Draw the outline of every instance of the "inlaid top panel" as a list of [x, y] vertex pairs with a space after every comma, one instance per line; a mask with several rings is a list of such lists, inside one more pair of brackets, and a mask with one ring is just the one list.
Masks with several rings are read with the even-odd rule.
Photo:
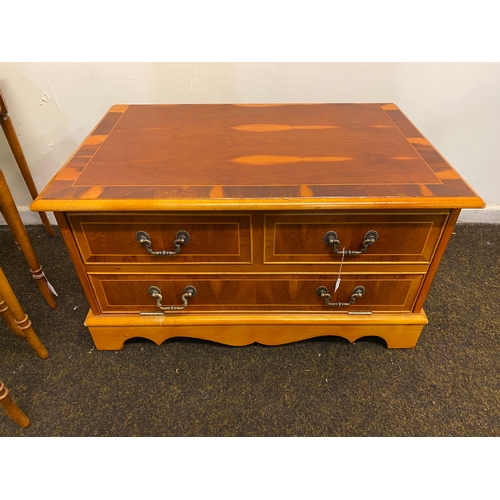
[[197, 209], [206, 206], [217, 209], [253, 208], [258, 209], [325, 206], [388, 207], [447, 207], [451, 208], [482, 207], [484, 203], [410, 122], [394, 104], [279, 104], [271, 105], [187, 104], [183, 105], [117, 105], [110, 110], [33, 204], [32, 209], [53, 211], [82, 210], [104, 210]]

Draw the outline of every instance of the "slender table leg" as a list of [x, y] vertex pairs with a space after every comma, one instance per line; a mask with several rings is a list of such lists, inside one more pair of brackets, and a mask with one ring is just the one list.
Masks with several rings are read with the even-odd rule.
[[25, 338], [24, 332], [19, 328], [9, 308], [6, 303], [3, 299], [0, 293], [0, 313], [4, 319], [8, 327], [17, 335], [22, 338]]
[[24, 428], [28, 427], [31, 423], [29, 418], [23, 413], [9, 395], [9, 391], [1, 381], [0, 384], [0, 405], [3, 407], [10, 418], [21, 427]]
[[57, 305], [54, 296], [48, 286], [48, 282], [44, 274], [32, 247], [25, 228], [20, 217], [4, 176], [0, 168], [0, 210], [22, 251], [28, 263], [31, 272], [48, 304], [54, 309]]
[[[10, 314], [13, 318], [13, 322], [6, 321], [13, 331], [17, 333], [16, 329], [13, 329], [12, 326], [16, 325], [31, 346], [40, 357], [44, 359], [48, 358], [48, 352], [32, 328], [32, 324], [27, 315], [22, 308], [9, 283], [2, 269], [0, 267], [0, 302], [5, 303], [8, 310], [7, 315]], [[3, 315], [5, 318], [5, 311]]]
[[[12, 152], [33, 200], [38, 196], [38, 193], [25, 157], [13, 125], [8, 114], [8, 110], [4, 99], [0, 90], [0, 122]], [[56, 235], [45, 213], [39, 211], [39, 215], [46, 230], [50, 235], [55, 237]]]

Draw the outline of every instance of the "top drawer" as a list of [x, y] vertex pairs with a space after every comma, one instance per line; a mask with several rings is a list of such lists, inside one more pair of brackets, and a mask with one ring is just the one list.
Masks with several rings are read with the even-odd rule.
[[[79, 249], [85, 263], [149, 263], [166, 265], [170, 264], [243, 263], [251, 263], [251, 215], [196, 214], [182, 215], [129, 214], [104, 214], [67, 214]], [[174, 252], [179, 249], [178, 253], [164, 255], [163, 252]], [[183, 236], [184, 242], [179, 244], [179, 236]]]
[[[449, 214], [448, 212], [398, 213], [372, 213], [300, 214], [269, 214], [265, 216], [265, 247], [264, 262], [269, 263], [325, 263], [338, 264], [342, 259], [342, 252], [345, 248], [344, 263], [405, 262], [430, 263]], [[364, 244], [374, 232], [376, 232], [376, 241], [368, 245]]]

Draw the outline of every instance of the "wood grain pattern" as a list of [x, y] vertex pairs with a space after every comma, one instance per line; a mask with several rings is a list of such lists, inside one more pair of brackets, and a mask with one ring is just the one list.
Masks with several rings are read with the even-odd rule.
[[239, 125], [232, 127], [233, 129], [248, 132], [274, 132], [278, 131], [301, 130], [313, 130], [332, 129], [337, 127], [333, 125], [293, 125], [271, 124], [250, 124], [246, 125]]
[[329, 231], [335, 231], [340, 242], [339, 250], [360, 250], [366, 233], [374, 229], [378, 234], [378, 240], [362, 254], [344, 257], [344, 264], [354, 263], [405, 262], [430, 262], [448, 217], [448, 212], [422, 213], [409, 212], [391, 213], [381, 211], [374, 213], [320, 213], [270, 214], [265, 216], [265, 262], [290, 264], [295, 263], [318, 263], [339, 264], [343, 256], [332, 253], [332, 247], [324, 244], [324, 235]]
[[208, 105], [123, 105], [112, 108], [33, 204], [32, 210], [136, 210], [175, 209], [196, 210], [210, 206], [213, 210], [248, 209], [262, 210], [279, 208], [340, 206], [358, 209], [360, 195], [366, 207], [479, 208], [485, 204], [468, 185], [424, 138], [396, 106], [373, 104], [314, 104], [267, 106]]
[[[389, 311], [410, 312], [424, 276], [420, 274], [392, 275], [359, 275], [343, 274], [338, 292], [334, 292], [337, 276], [327, 275], [286, 276], [280, 275], [171, 275], [165, 276], [146, 273], [140, 275], [89, 273], [102, 313], [118, 312], [129, 313], [144, 311], [158, 311], [155, 299], [148, 295], [149, 286], [157, 286], [161, 291], [163, 305], [182, 305], [181, 298], [186, 286], [194, 286], [197, 290], [197, 295], [189, 301], [189, 306], [184, 310], [185, 314], [202, 311], [264, 311], [277, 310], [342, 312], [353, 311]], [[357, 286], [363, 286], [366, 290], [365, 295], [356, 301], [353, 306], [335, 307], [325, 306], [323, 300], [316, 295], [316, 291], [319, 286], [327, 286], [332, 296], [331, 302], [349, 302], [353, 289]]]
[[[133, 214], [125, 215], [111, 214], [105, 215], [92, 214], [86, 215], [70, 214], [69, 218], [81, 255], [86, 263], [142, 263], [154, 265], [200, 264], [204, 263], [219, 264], [231, 263], [250, 264], [252, 260], [251, 235], [251, 216], [240, 214], [236, 215], [206, 214], [187, 214], [167, 215], [147, 214], [143, 215]], [[136, 234], [139, 230], [149, 233], [153, 251], [173, 250], [177, 232], [181, 230], [187, 231], [190, 237], [189, 243], [181, 247], [181, 252], [173, 256], [156, 256], [148, 254], [145, 247], [136, 242]]]
[[266, 165], [276, 165], [297, 163], [304, 162], [309, 164], [319, 162], [329, 163], [334, 162], [344, 162], [355, 159], [348, 157], [309, 157], [289, 156], [267, 155], [253, 155], [249, 156], [246, 156], [234, 158], [229, 161], [253, 166]]

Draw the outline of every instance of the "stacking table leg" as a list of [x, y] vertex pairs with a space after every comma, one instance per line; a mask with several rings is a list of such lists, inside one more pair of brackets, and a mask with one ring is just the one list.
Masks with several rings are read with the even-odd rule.
[[28, 263], [31, 272], [48, 304], [54, 309], [57, 305], [54, 296], [48, 285], [48, 282], [44, 274], [32, 247], [29, 238], [14, 201], [2, 171], [0, 168], [0, 210], [21, 249]]
[[5, 410], [9, 417], [22, 428], [27, 428], [30, 424], [30, 419], [21, 411], [17, 405], [11, 398], [8, 390], [2, 382], [0, 382], [0, 404]]
[[[34, 182], [28, 165], [13, 125], [10, 119], [5, 101], [0, 91], [0, 122], [12, 152], [33, 200], [39, 195]], [[46, 230], [51, 236], [56, 236], [56, 235], [45, 213], [39, 211], [39, 215]]]
[[[22, 308], [9, 283], [2, 269], [0, 267], [0, 302], [3, 306], [1, 312], [9, 327], [17, 334], [25, 337], [30, 345], [41, 358], [46, 359], [48, 356], [48, 352], [32, 328], [32, 324], [27, 315]], [[19, 329], [21, 333], [16, 330]]]
[[4, 319], [8, 327], [17, 335], [22, 338], [25, 338], [24, 332], [20, 329], [13, 316], [9, 308], [6, 303], [3, 299], [0, 293], [0, 314]]

